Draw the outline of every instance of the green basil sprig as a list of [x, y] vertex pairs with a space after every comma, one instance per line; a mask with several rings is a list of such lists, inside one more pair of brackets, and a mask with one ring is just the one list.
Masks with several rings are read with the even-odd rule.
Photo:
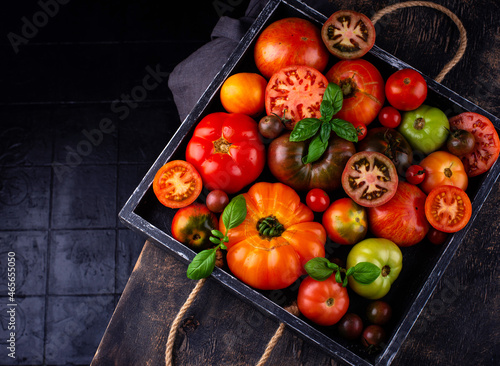
[[306, 118], [298, 121], [290, 135], [289, 140], [296, 142], [312, 139], [308, 147], [308, 154], [302, 159], [304, 164], [311, 163], [319, 159], [327, 149], [330, 135], [332, 131], [340, 137], [353, 142], [358, 142], [358, 136], [355, 127], [350, 123], [344, 120], [332, 117], [341, 110], [343, 102], [343, 94], [340, 87], [334, 83], [329, 83], [325, 91], [320, 108], [321, 118]]
[[343, 268], [323, 257], [317, 257], [308, 261], [305, 265], [306, 272], [314, 279], [318, 281], [323, 281], [329, 278], [335, 272], [335, 277], [337, 283], [342, 283], [343, 287], [346, 287], [348, 282], [348, 277], [351, 276], [358, 282], [364, 284], [369, 284], [375, 281], [381, 275], [381, 269], [373, 263], [367, 262], [361, 262], [347, 270]]
[[245, 199], [242, 195], [238, 195], [231, 200], [224, 210], [222, 215], [222, 219], [226, 229], [226, 233], [224, 234], [218, 230], [211, 230], [212, 236], [208, 239], [217, 246], [204, 250], [197, 254], [187, 268], [187, 277], [194, 280], [197, 280], [208, 277], [213, 271], [215, 267], [216, 257], [216, 252], [218, 248], [226, 250], [227, 246], [225, 245], [229, 240], [227, 233], [230, 230], [240, 225], [245, 219], [247, 212]]

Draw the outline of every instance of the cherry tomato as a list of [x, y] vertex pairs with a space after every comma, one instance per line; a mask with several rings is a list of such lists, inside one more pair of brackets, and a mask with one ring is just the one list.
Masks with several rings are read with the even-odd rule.
[[420, 73], [412, 69], [401, 69], [390, 75], [385, 84], [385, 92], [387, 99], [392, 106], [398, 110], [407, 111], [413, 110], [419, 107], [425, 100], [427, 96], [427, 83]]
[[386, 332], [381, 326], [377, 325], [370, 325], [365, 328], [362, 334], [362, 344], [366, 347], [380, 347], [386, 339]]
[[210, 192], [209, 192], [206, 198], [206, 204], [209, 210], [216, 213], [221, 213], [228, 204], [229, 202], [229, 198], [227, 194], [223, 191], [221, 190], [214, 190]]
[[349, 306], [349, 300], [347, 288], [336, 282], [335, 276], [331, 276], [324, 281], [317, 281], [308, 276], [302, 282], [298, 290], [297, 303], [300, 311], [306, 318], [319, 325], [326, 326], [330, 326], [337, 323], [345, 314]]
[[427, 235], [428, 240], [433, 244], [435, 245], [439, 245], [443, 244], [446, 240], [448, 236], [448, 234], [444, 232], [438, 230], [432, 227], [431, 227]]
[[153, 182], [153, 190], [158, 200], [165, 206], [171, 208], [179, 208], [187, 206], [194, 202], [200, 194], [202, 189], [202, 180], [200, 175], [194, 166], [188, 162], [180, 160], [173, 160], [162, 166], [155, 175]]
[[420, 166], [424, 168], [425, 172], [425, 176], [419, 187], [427, 194], [434, 188], [440, 185], [454, 185], [465, 191], [468, 185], [468, 177], [461, 160], [456, 156], [445, 151], [435, 151], [429, 155], [420, 162]]
[[415, 185], [419, 184], [424, 180], [425, 176], [425, 169], [419, 165], [411, 165], [407, 170], [405, 174], [405, 175], [407, 182]]
[[285, 126], [289, 129], [293, 129], [295, 123], [302, 119], [311, 117], [316, 118], [320, 118], [320, 107], [328, 82], [325, 76], [315, 69], [307, 66], [300, 66], [294, 65], [279, 70], [271, 77], [266, 88], [265, 101], [266, 113], [269, 115], [274, 114], [291, 121]]
[[186, 245], [197, 252], [214, 246], [214, 244], [210, 241], [211, 231], [218, 228], [218, 220], [214, 213], [209, 210], [206, 205], [198, 203], [194, 203], [186, 207], [180, 208], [175, 214], [172, 221], [171, 229], [173, 238]]
[[228, 77], [221, 87], [220, 94], [221, 103], [226, 111], [230, 113], [240, 113], [255, 117], [259, 116], [264, 110], [264, 100], [267, 83], [266, 79], [259, 74], [253, 73], [238, 73]]
[[444, 185], [435, 187], [428, 195], [425, 204], [425, 214], [431, 226], [438, 230], [448, 233], [457, 232], [467, 225], [470, 219], [472, 211], [472, 207], [470, 199], [465, 191], [455, 186], [447, 185]]
[[382, 108], [378, 116], [378, 118], [380, 122], [383, 126], [391, 128], [395, 128], [399, 126], [401, 122], [402, 118], [400, 113], [398, 110], [391, 106], [387, 106]]
[[358, 138], [358, 142], [362, 140], [366, 137], [368, 131], [366, 126], [364, 123], [360, 122], [356, 123], [355, 122], [354, 126], [356, 130]]
[[392, 307], [386, 302], [381, 300], [377, 300], [372, 302], [368, 304], [366, 311], [366, 316], [369, 322], [373, 324], [382, 325], [387, 323], [390, 319], [392, 315]]
[[323, 190], [319, 188], [314, 188], [307, 193], [306, 199], [306, 203], [309, 208], [315, 212], [321, 212], [325, 211], [328, 207], [330, 203], [330, 199], [327, 193]]
[[363, 331], [363, 322], [360, 316], [354, 313], [346, 313], [337, 324], [337, 328], [340, 336], [344, 338], [349, 340], [353, 340], [359, 338]]
[[472, 153], [475, 149], [476, 145], [474, 135], [470, 132], [466, 130], [457, 129], [451, 130], [446, 143], [447, 150], [454, 155], [461, 157], [461, 156]]
[[354, 59], [359, 58], [366, 54], [374, 45], [376, 34], [374, 25], [366, 15], [350, 10], [339, 10], [331, 15], [324, 24], [322, 28], [322, 38], [330, 53], [341, 59]]
[[268, 115], [261, 118], [258, 125], [260, 134], [264, 137], [270, 139], [275, 139], [280, 135], [283, 130], [285, 125], [281, 118], [276, 115], [272, 114], [273, 115]]

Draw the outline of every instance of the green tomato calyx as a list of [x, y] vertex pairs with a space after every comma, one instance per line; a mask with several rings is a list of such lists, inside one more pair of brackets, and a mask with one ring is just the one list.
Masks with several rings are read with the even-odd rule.
[[284, 227], [275, 216], [268, 216], [268, 217], [260, 219], [257, 224], [257, 228], [259, 235], [269, 240], [274, 237], [280, 236], [285, 231]]
[[386, 266], [382, 267], [381, 272], [382, 277], [385, 277], [389, 275], [391, 271], [391, 269], [388, 265], [384, 265]]
[[414, 123], [414, 128], [417, 130], [422, 130], [425, 126], [425, 119], [421, 117], [420, 117], [416, 119]]

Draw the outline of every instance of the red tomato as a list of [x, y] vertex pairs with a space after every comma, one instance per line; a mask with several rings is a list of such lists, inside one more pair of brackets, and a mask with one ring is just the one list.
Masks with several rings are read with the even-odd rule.
[[425, 202], [425, 214], [430, 224], [437, 230], [447, 233], [452, 233], [461, 230], [469, 221], [471, 216], [472, 210], [471, 202], [466, 192], [459, 188], [454, 186], [443, 185], [435, 188], [430, 192]]
[[375, 42], [376, 32], [374, 26], [369, 18], [363, 14], [350, 10], [341, 10], [332, 14], [323, 25], [322, 30], [322, 38], [330, 53], [341, 59], [353, 59], [362, 57], [372, 48]]
[[229, 203], [229, 198], [227, 194], [223, 191], [221, 190], [213, 190], [208, 193], [205, 203], [206, 203], [208, 209], [213, 212], [217, 213], [221, 213]]
[[204, 204], [194, 203], [186, 207], [179, 209], [175, 214], [172, 221], [171, 229], [173, 238], [186, 245], [197, 252], [215, 246], [209, 239], [211, 235], [211, 231], [218, 228], [218, 220], [214, 213], [209, 210]]
[[425, 172], [425, 176], [420, 186], [423, 191], [428, 194], [432, 189], [440, 185], [454, 185], [464, 190], [467, 189], [468, 183], [468, 178], [464, 166], [459, 158], [452, 154], [445, 151], [435, 151], [429, 155], [420, 162], [420, 166], [424, 168]]
[[428, 240], [433, 244], [435, 245], [439, 245], [443, 244], [446, 240], [448, 236], [448, 233], [443, 232], [431, 227], [427, 235]]
[[406, 180], [410, 183], [415, 185], [419, 184], [424, 180], [425, 176], [425, 169], [422, 167], [418, 165], [411, 165], [407, 170], [405, 174]]
[[308, 276], [302, 282], [299, 288], [297, 299], [297, 304], [300, 311], [306, 318], [319, 325], [326, 326], [330, 326], [337, 323], [344, 315], [347, 311], [349, 306], [349, 299], [347, 289], [335, 281], [335, 276], [331, 276], [324, 281], [317, 281]]
[[426, 196], [417, 186], [401, 181], [400, 180], [396, 194], [392, 199], [383, 205], [376, 207], [368, 208], [368, 217], [369, 227], [374, 236], [391, 240], [400, 247], [405, 247], [414, 245], [424, 239], [429, 229], [429, 225], [426, 218], [425, 209]]
[[401, 122], [402, 118], [400, 113], [398, 110], [391, 106], [387, 106], [382, 108], [378, 116], [378, 118], [380, 122], [383, 126], [391, 128], [395, 128], [399, 126]]
[[323, 190], [319, 188], [315, 188], [310, 190], [306, 196], [306, 203], [309, 208], [315, 212], [321, 212], [325, 211], [328, 207], [330, 203], [330, 199], [327, 193]]
[[322, 72], [326, 67], [329, 58], [329, 54], [322, 40], [319, 28], [309, 21], [304, 19], [292, 17], [279, 20], [271, 24], [265, 29], [261, 33], [256, 42], [254, 50], [254, 55], [255, 63], [260, 72], [268, 79], [276, 72], [282, 68], [293, 65], [303, 65], [312, 67]]
[[358, 137], [358, 142], [362, 140], [366, 137], [368, 131], [366, 125], [363, 123], [359, 122], [359, 123], [354, 124]]
[[320, 107], [328, 82], [325, 76], [315, 69], [307, 66], [290, 66], [279, 70], [270, 79], [266, 89], [265, 101], [266, 111], [267, 115], [275, 114], [290, 120], [286, 126], [289, 129], [293, 129], [295, 123], [303, 119], [312, 117], [316, 118], [320, 118]]
[[202, 189], [202, 179], [194, 166], [188, 162], [180, 160], [175, 160], [169, 162], [160, 168], [156, 174], [153, 181], [153, 190], [158, 200], [167, 207], [174, 208], [179, 208], [187, 206], [194, 202], [200, 194]]
[[451, 127], [468, 131], [474, 135], [476, 146], [474, 151], [461, 157], [466, 172], [469, 177], [473, 177], [488, 171], [498, 158], [500, 151], [500, 142], [498, 134], [494, 126], [490, 120], [484, 116], [470, 112], [465, 112], [457, 116], [450, 118], [449, 122]]
[[387, 99], [392, 106], [398, 110], [407, 111], [413, 110], [417, 108], [425, 101], [427, 94], [427, 83], [420, 73], [412, 69], [401, 69], [390, 75], [386, 82], [385, 88], [385, 92]]
[[247, 185], [253, 182], [261, 173], [265, 164], [265, 148], [260, 138], [257, 122], [245, 114], [230, 114], [218, 112], [209, 114], [200, 121], [196, 127], [186, 149], [186, 160], [194, 165], [200, 174], [206, 187], [210, 190], [219, 189], [229, 194], [237, 192]]
[[384, 81], [378, 69], [371, 63], [363, 59], [357, 60], [347, 60], [336, 63], [325, 75], [328, 80], [340, 86], [342, 90], [344, 98], [342, 108], [335, 117], [340, 118], [352, 123], [353, 125], [360, 122], [368, 126], [377, 116], [383, 105], [385, 100], [384, 85]]
[[332, 203], [324, 213], [322, 217], [322, 223], [330, 239], [336, 243], [344, 245], [353, 245], [364, 239], [367, 233], [368, 227], [368, 218], [366, 210], [364, 207], [359, 205], [350, 198], [340, 198]]
[[242, 113], [254, 117], [259, 116], [264, 110], [264, 100], [267, 83], [263, 76], [255, 73], [237, 73], [226, 79], [221, 88], [220, 93], [221, 102], [225, 110], [230, 113]]

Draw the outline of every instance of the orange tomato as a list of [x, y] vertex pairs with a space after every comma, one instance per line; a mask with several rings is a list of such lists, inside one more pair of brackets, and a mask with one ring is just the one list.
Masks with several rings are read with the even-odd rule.
[[264, 110], [265, 91], [267, 84], [267, 82], [264, 77], [259, 74], [253, 73], [237, 73], [226, 79], [221, 88], [220, 95], [221, 102], [225, 110], [230, 113], [240, 113], [255, 117], [259, 116]]
[[[301, 202], [297, 193], [291, 188], [281, 183], [272, 183], [260, 182], [253, 185], [248, 192], [243, 194], [246, 201], [247, 214], [243, 223], [228, 232], [229, 240], [227, 244], [227, 264], [234, 275], [245, 283], [255, 288], [265, 290], [281, 289], [289, 286], [305, 273], [304, 266], [306, 262], [315, 257], [324, 257], [325, 253], [326, 232], [322, 225], [314, 221], [314, 215], [311, 209]], [[220, 232], [226, 232], [223, 220], [219, 220]]]
[[465, 191], [468, 185], [468, 177], [463, 164], [460, 158], [445, 151], [435, 151], [421, 161], [420, 165], [425, 171], [425, 178], [419, 186], [428, 195], [433, 188], [443, 185], [450, 185], [458, 187]]

